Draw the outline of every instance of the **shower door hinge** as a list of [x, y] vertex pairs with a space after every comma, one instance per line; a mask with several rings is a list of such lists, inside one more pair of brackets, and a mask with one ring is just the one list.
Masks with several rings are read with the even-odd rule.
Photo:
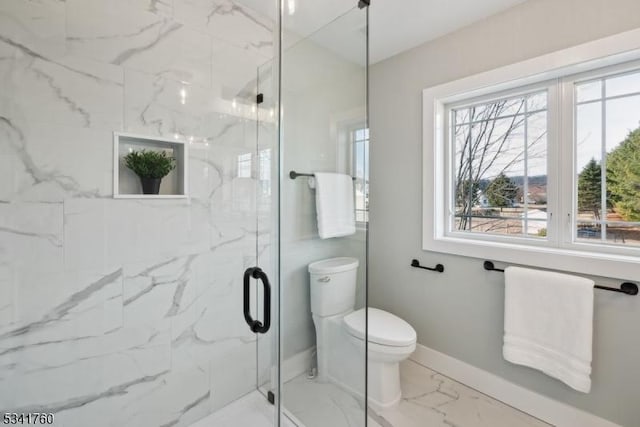
[[258, 93], [260, 94], [257, 94], [256, 100], [257, 104], [259, 104], [263, 103], [264, 99], [264, 95], [262, 93]]
[[267, 395], [267, 399], [270, 404], [275, 404], [275, 396], [273, 392], [272, 391], [268, 391]]
[[366, 7], [370, 6], [370, 0], [359, 0], [358, 2], [358, 6], [361, 10], [362, 9]]

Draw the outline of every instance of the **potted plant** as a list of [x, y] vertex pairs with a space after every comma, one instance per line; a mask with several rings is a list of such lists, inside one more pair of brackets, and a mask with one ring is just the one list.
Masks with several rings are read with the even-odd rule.
[[160, 185], [162, 178], [169, 174], [175, 167], [175, 158], [167, 156], [165, 151], [143, 150], [137, 151], [133, 151], [127, 154], [124, 158], [125, 165], [135, 173], [140, 179], [142, 186], [143, 194], [159, 194]]

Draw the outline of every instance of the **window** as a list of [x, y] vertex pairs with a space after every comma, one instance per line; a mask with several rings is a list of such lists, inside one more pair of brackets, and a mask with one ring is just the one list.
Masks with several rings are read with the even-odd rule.
[[357, 178], [354, 182], [355, 192], [355, 210], [357, 222], [368, 222], [369, 186], [369, 173], [368, 169], [369, 147], [369, 129], [361, 128], [353, 131], [351, 135], [352, 157], [352, 175]]
[[252, 153], [246, 153], [237, 156], [237, 178], [251, 178], [252, 160]]
[[259, 175], [259, 188], [262, 196], [271, 196], [271, 149], [264, 149], [259, 151], [258, 157]]
[[637, 276], [640, 250], [640, 30], [582, 45], [425, 90], [423, 94], [424, 169], [423, 174], [423, 249], [546, 268], [628, 279]]

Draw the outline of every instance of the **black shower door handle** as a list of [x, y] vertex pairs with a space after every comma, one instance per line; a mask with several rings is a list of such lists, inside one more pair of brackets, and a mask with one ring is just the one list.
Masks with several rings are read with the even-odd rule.
[[[265, 334], [270, 329], [271, 317], [271, 287], [266, 273], [258, 267], [251, 267], [244, 272], [243, 293], [243, 301], [244, 317], [252, 332]], [[251, 278], [258, 279], [262, 282], [264, 291], [263, 304], [263, 312], [264, 318], [263, 322], [251, 318], [250, 306]]]

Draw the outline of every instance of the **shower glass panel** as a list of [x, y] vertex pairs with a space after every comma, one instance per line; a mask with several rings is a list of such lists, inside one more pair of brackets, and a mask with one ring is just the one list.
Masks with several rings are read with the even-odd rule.
[[[366, 330], [350, 335], [344, 328], [342, 320], [345, 316], [366, 306], [368, 167], [367, 92], [367, 8], [354, 7], [325, 20], [315, 21], [309, 16], [325, 16], [331, 11], [314, 9], [314, 2], [293, 2], [284, 2], [281, 64], [280, 193], [280, 301], [281, 409], [285, 415], [299, 425], [309, 427], [365, 426], [366, 422]], [[355, 230], [344, 237], [320, 238], [318, 228], [317, 181], [307, 176], [290, 177], [292, 171], [302, 174], [313, 174], [317, 172], [337, 172], [354, 178], [347, 180], [353, 195], [355, 215]], [[325, 270], [321, 277], [310, 277], [309, 263], [341, 257], [338, 262], [350, 269], [357, 265], [352, 279], [344, 280], [345, 287], [353, 286], [353, 292], [331, 289], [331, 285], [345, 279], [332, 275], [331, 269]], [[319, 293], [336, 291], [343, 295], [336, 307], [312, 308]], [[362, 329], [367, 324], [362, 310]], [[318, 22], [327, 24], [314, 27]]]
[[[365, 343], [356, 339], [339, 348], [351, 350], [354, 364], [349, 381], [329, 370], [318, 369], [307, 264], [327, 258], [348, 257], [358, 260], [353, 310], [366, 305], [366, 235], [368, 136], [366, 117], [367, 9], [332, 10], [321, 1], [287, 1], [278, 19], [278, 1], [236, 0], [68, 0], [0, 1], [0, 414], [45, 413], [47, 424], [68, 427], [133, 427], [188, 426], [248, 395], [259, 398], [270, 425], [342, 425], [365, 425]], [[317, 235], [314, 191], [306, 178], [288, 179], [289, 170], [301, 172], [330, 171], [352, 175], [357, 228], [350, 236], [322, 240]], [[139, 178], [123, 159], [129, 152], [163, 150], [176, 166], [161, 182], [158, 194], [142, 194]], [[303, 407], [318, 398], [339, 402], [338, 412], [305, 413]], [[329, 349], [343, 344], [328, 340]]]

